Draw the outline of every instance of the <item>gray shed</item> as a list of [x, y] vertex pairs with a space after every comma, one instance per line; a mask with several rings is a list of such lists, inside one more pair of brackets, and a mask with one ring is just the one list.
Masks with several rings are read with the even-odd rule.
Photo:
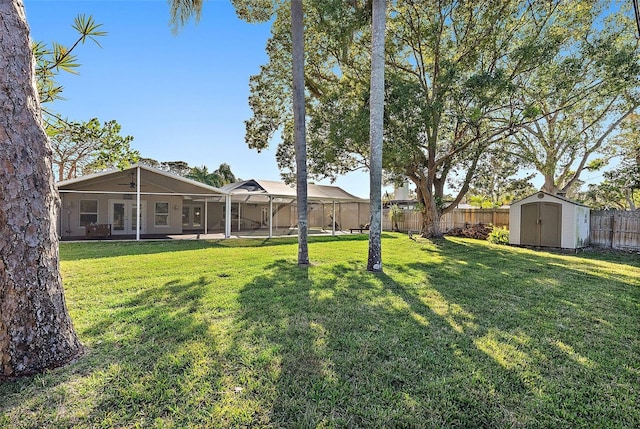
[[590, 226], [590, 210], [587, 206], [557, 195], [549, 194], [541, 191], [529, 196], [510, 205], [510, 244], [528, 246], [552, 247], [572, 249], [588, 246]]

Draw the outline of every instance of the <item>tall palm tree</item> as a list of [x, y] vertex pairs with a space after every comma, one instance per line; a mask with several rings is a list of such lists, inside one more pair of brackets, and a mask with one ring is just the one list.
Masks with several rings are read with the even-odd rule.
[[372, 25], [371, 69], [370, 86], [370, 211], [371, 215], [367, 271], [382, 272], [381, 234], [382, 188], [382, 160], [383, 138], [384, 88], [385, 80], [384, 76], [385, 54], [384, 50], [386, 17], [386, 0], [373, 0]]
[[[304, 266], [309, 264], [308, 247], [308, 225], [307, 170], [305, 116], [304, 69], [304, 44], [303, 40], [304, 32], [302, 0], [291, 0], [292, 63], [293, 73], [293, 92], [294, 132], [296, 167], [296, 182], [298, 221], [298, 265]], [[182, 26], [193, 16], [197, 21], [200, 17], [204, 0], [169, 0], [171, 19], [175, 31]], [[231, 0], [235, 7], [247, 10], [273, 10], [264, 4], [256, 5], [250, 0]], [[266, 21], [272, 17], [267, 13], [256, 13], [249, 18]]]
[[293, 99], [295, 156], [296, 160], [296, 178], [298, 221], [298, 265], [309, 265], [309, 259], [308, 253], [307, 186], [306, 146], [305, 109], [304, 70], [303, 12], [302, 0], [291, 0], [292, 59], [293, 71]]

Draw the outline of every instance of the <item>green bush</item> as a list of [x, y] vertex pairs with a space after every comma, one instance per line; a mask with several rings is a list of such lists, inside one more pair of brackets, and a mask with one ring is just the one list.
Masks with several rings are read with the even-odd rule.
[[504, 227], [498, 228], [494, 227], [492, 231], [487, 238], [488, 241], [495, 244], [502, 244], [504, 245], [509, 244], [509, 230]]

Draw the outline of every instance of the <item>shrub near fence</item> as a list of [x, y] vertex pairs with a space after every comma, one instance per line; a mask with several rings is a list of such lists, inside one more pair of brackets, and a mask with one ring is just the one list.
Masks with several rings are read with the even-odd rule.
[[[442, 216], [440, 226], [442, 231], [446, 233], [454, 228], [461, 228], [466, 225], [485, 224], [491, 224], [498, 227], [503, 227], [509, 228], [509, 208], [498, 208], [496, 209], [456, 209]], [[405, 210], [401, 218], [397, 223], [401, 232], [416, 231], [421, 231], [422, 217], [420, 212], [411, 210]], [[383, 230], [392, 231], [392, 225], [389, 216], [389, 209], [383, 209], [383, 213], [382, 226]]]
[[590, 220], [590, 243], [592, 246], [607, 247], [617, 249], [640, 250], [640, 211], [602, 210], [596, 211], [592, 209]]

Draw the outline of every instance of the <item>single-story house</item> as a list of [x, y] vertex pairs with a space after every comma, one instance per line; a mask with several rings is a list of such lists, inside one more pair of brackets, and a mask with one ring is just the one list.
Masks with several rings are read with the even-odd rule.
[[[271, 236], [275, 233], [297, 234], [296, 189], [281, 182], [249, 180], [217, 188], [141, 164], [137, 164], [125, 170], [108, 170], [56, 183], [61, 202], [57, 226], [60, 239], [73, 239], [97, 237], [147, 238], [186, 234], [224, 233], [225, 237], [242, 234]], [[315, 228], [325, 231], [353, 228], [369, 222], [369, 202], [356, 197], [337, 187], [309, 184], [308, 189], [309, 229]]]
[[510, 244], [517, 245], [574, 249], [588, 246], [590, 226], [590, 211], [589, 207], [559, 195], [554, 195], [541, 191], [511, 204], [509, 221], [510, 235]]

